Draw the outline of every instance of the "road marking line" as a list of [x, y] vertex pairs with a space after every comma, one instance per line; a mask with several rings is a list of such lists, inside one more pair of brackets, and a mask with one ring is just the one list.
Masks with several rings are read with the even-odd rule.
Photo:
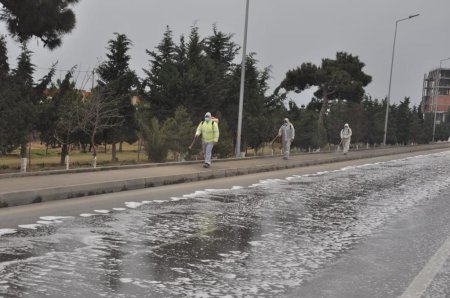
[[421, 297], [422, 295], [431, 283], [436, 275], [442, 267], [450, 255], [450, 236], [443, 245], [439, 249], [431, 258], [425, 266], [415, 278], [406, 290], [400, 297], [405, 298]]

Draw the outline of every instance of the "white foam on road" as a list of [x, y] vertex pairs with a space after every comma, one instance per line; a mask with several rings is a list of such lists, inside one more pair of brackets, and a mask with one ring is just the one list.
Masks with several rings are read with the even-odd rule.
[[141, 202], [125, 202], [125, 205], [129, 208], [134, 209], [139, 207], [142, 206], [143, 203]]
[[71, 216], [43, 216], [39, 218], [42, 220], [47, 221], [63, 220], [66, 219], [72, 219], [75, 217]]
[[38, 224], [27, 224], [25, 225], [18, 225], [18, 227], [25, 229], [31, 229], [35, 230], [42, 225]]
[[4, 229], [0, 229], [0, 236], [4, 235], [17, 233], [17, 230], [16, 229], [12, 229], [6, 228]]
[[115, 211], [124, 211], [127, 209], [125, 208], [111, 208]]
[[61, 223], [61, 221], [49, 221], [41, 220], [36, 222], [38, 223], [36, 224], [46, 225], [50, 225], [54, 223]]
[[84, 213], [80, 214], [80, 217], [88, 217], [100, 215], [101, 214], [95, 214], [87, 213]]

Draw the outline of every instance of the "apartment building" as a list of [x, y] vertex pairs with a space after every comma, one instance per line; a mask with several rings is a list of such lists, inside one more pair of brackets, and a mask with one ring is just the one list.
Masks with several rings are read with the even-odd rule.
[[427, 74], [424, 75], [422, 96], [421, 107], [423, 113], [436, 113], [436, 123], [438, 124], [446, 120], [448, 109], [449, 111], [450, 106], [450, 68], [437, 68], [432, 70]]

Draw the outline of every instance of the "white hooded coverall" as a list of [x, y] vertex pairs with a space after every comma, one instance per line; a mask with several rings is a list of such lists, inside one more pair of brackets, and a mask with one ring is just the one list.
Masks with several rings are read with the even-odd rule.
[[341, 129], [340, 135], [343, 148], [343, 153], [346, 154], [349, 150], [350, 142], [352, 134], [352, 131], [350, 127], [349, 127], [347, 123], [342, 130]]
[[290, 151], [290, 146], [295, 136], [295, 130], [293, 126], [290, 122], [285, 122], [280, 128], [278, 134], [279, 137], [281, 137], [281, 142], [282, 142], [284, 158], [286, 159], [289, 157]]

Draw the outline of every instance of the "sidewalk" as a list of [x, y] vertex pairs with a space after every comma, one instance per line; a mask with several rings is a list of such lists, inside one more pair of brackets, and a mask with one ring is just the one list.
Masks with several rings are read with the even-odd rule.
[[190, 162], [154, 164], [91, 169], [71, 170], [70, 172], [56, 171], [33, 173], [23, 175], [17, 174], [0, 175], [0, 207], [8, 207], [64, 199], [129, 190], [139, 189], [179, 183], [189, 182], [278, 170], [350, 160], [420, 151], [427, 151], [437, 149], [450, 149], [450, 143], [438, 143], [440, 144], [381, 148], [355, 151], [351, 151], [345, 156], [341, 152], [301, 154], [292, 156], [287, 162], [279, 156], [231, 159], [213, 161], [211, 168], [206, 169], [202, 167], [202, 162]]

